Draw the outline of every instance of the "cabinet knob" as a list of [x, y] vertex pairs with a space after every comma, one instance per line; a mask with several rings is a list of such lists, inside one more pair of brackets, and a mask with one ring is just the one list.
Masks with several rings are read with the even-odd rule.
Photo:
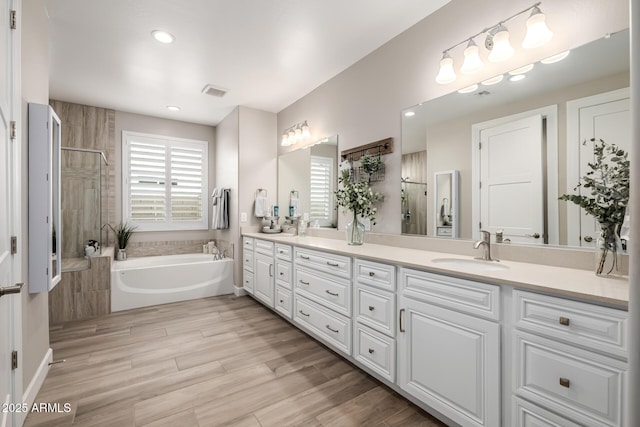
[[281, 298], [279, 301], [280, 303], [284, 303], [284, 302]]
[[279, 272], [279, 275], [282, 276], [285, 274], [283, 272]]
[[568, 326], [570, 325], [570, 319], [566, 317], [560, 317], [559, 320], [559, 322], [561, 325]]
[[369, 348], [368, 351], [370, 354], [373, 354], [375, 350], [373, 348]]
[[570, 388], [570, 380], [566, 378], [560, 378], [559, 380], [559, 384], [563, 387]]
[[375, 308], [374, 306], [368, 306], [369, 311], [373, 311]]
[[372, 271], [371, 271], [368, 273], [370, 277], [372, 277], [376, 274]]

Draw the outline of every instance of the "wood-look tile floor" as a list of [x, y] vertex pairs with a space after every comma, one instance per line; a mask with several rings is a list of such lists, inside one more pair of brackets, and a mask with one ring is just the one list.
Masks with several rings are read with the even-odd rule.
[[65, 323], [51, 328], [50, 337], [55, 360], [66, 359], [65, 363], [53, 364], [35, 402], [71, 404], [70, 413], [30, 413], [24, 426], [223, 426], [444, 426], [440, 422], [332, 352], [275, 314], [248, 297], [222, 296], [125, 311], [89, 320]]

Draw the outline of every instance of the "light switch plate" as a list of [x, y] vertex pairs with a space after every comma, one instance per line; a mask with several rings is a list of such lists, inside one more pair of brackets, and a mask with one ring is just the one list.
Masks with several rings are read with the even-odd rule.
[[241, 222], [247, 222], [248, 220], [247, 213], [245, 212], [241, 212], [240, 219]]
[[304, 213], [303, 216], [303, 220], [305, 221], [309, 221], [309, 213], [307, 212], [308, 213]]

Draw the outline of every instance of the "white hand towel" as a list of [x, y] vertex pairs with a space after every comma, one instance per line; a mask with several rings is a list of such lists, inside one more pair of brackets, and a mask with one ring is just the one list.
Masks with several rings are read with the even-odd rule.
[[262, 217], [267, 216], [269, 212], [268, 213], [267, 198], [264, 196], [259, 196], [261, 195], [257, 196], [256, 195], [255, 204], [255, 211], [254, 213], [256, 217]]
[[294, 217], [300, 216], [301, 214], [301, 203], [299, 198], [295, 197], [291, 197], [289, 202], [289, 206], [294, 208], [293, 209], [293, 213], [294, 214], [288, 213]]

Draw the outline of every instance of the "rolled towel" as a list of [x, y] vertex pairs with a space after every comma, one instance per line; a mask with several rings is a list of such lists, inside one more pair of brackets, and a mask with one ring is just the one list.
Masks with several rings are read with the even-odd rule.
[[268, 216], [269, 212], [267, 204], [267, 198], [266, 196], [262, 196], [258, 195], [260, 196], [256, 196], [255, 203], [255, 212], [254, 212], [256, 217], [261, 217]]

